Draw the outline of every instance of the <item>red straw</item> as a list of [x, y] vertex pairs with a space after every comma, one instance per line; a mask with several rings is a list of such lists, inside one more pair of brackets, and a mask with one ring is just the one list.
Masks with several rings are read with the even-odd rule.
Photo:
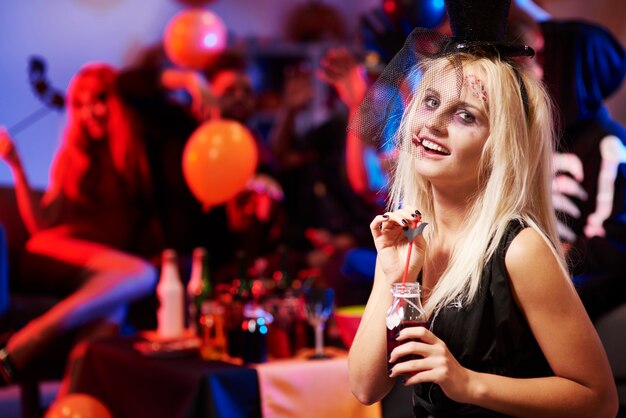
[[[412, 238], [409, 242], [408, 251], [403, 275], [402, 284], [405, 284], [408, 275], [408, 271], [412, 250], [413, 244], [413, 240]], [[415, 228], [420, 221], [422, 216], [418, 216], [416, 220], [412, 222], [410, 228]]]

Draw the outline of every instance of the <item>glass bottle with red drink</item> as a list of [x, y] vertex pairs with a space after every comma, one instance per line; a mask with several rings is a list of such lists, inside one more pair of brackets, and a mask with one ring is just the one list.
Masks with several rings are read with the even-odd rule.
[[[426, 321], [425, 313], [421, 303], [421, 290], [419, 282], [409, 282], [405, 283], [393, 283], [391, 290], [393, 296], [393, 300], [392, 304], [387, 312], [386, 322], [387, 330], [387, 359], [389, 360], [390, 353], [396, 347], [406, 342], [396, 340], [401, 330], [405, 328], [420, 326], [427, 326]], [[392, 363], [388, 362], [388, 371], [390, 371], [396, 363], [418, 358], [413, 355], [409, 355], [400, 358], [396, 361]]]

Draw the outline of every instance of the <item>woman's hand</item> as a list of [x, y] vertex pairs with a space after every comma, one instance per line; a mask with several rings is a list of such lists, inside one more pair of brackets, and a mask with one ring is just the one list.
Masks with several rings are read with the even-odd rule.
[[8, 165], [12, 168], [16, 168], [21, 166], [21, 161], [18, 153], [13, 141], [10, 137], [8, 131], [4, 127], [0, 126], [0, 158], [6, 161]]
[[[371, 231], [378, 254], [378, 260], [388, 282], [391, 283], [399, 281], [403, 277], [409, 246], [409, 242], [404, 234], [405, 228], [417, 227], [416, 223], [420, 220], [421, 216], [417, 209], [409, 206], [395, 211], [376, 216], [370, 225]], [[415, 278], [423, 262], [423, 255], [426, 247], [426, 243], [421, 234], [414, 237], [410, 262], [408, 269], [408, 277]]]
[[446, 344], [425, 327], [410, 327], [402, 330], [397, 339], [405, 342], [394, 349], [390, 354], [390, 361], [393, 362], [402, 357], [409, 355], [417, 355], [421, 358], [398, 363], [393, 367], [390, 377], [405, 376], [405, 385], [410, 385], [431, 382], [438, 384], [449, 399], [464, 403], [471, 398], [469, 394], [471, 371], [461, 366], [448, 349]]

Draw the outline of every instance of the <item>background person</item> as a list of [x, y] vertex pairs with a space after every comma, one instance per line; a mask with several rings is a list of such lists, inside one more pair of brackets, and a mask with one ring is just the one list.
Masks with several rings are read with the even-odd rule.
[[123, 319], [128, 303], [153, 292], [157, 277], [155, 269], [141, 254], [148, 257], [159, 253], [160, 232], [152, 216], [152, 187], [142, 139], [136, 134], [132, 116], [120, 100], [117, 89], [117, 70], [104, 63], [91, 63], [82, 67], [72, 79], [67, 93], [68, 119], [61, 145], [55, 156], [51, 173], [50, 185], [40, 201], [31, 188], [17, 149], [6, 131], [0, 133], [0, 156], [9, 166], [15, 179], [15, 190], [20, 214], [31, 236], [26, 245], [20, 272], [20, 286], [27, 290], [55, 295], [63, 298], [49, 310], [13, 334], [0, 351], [0, 375], [6, 384], [19, 378], [19, 373], [35, 355], [45, 350], [52, 341], [78, 328], [97, 325], [99, 329], [116, 330]]

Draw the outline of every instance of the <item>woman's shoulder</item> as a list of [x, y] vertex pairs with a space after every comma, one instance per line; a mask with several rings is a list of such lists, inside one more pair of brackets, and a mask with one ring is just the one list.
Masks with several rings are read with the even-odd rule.
[[512, 237], [506, 256], [507, 264], [512, 263], [527, 263], [531, 260], [540, 259], [546, 256], [553, 258], [555, 254], [548, 241], [539, 231], [532, 227], [524, 225], [520, 227], [514, 237]]
[[505, 265], [514, 286], [515, 287], [516, 282], [533, 283], [541, 284], [541, 282], [555, 278], [563, 277], [564, 270], [560, 262], [557, 253], [548, 240], [540, 231], [532, 227], [526, 227], [519, 232], [512, 241], [505, 256]]

